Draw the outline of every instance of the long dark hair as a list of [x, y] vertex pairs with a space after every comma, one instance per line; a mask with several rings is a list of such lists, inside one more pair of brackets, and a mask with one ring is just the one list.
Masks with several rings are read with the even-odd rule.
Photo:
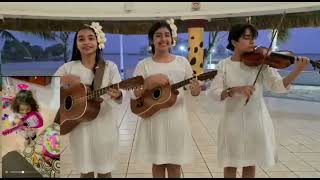
[[[81, 27], [75, 34], [73, 47], [71, 60], [69, 61], [75, 61], [82, 60], [80, 52], [78, 48], [77, 47], [77, 38], [78, 32], [84, 29], [88, 29], [92, 31], [95, 35], [97, 40], [97, 36], [93, 28], [92, 28], [88, 26], [85, 25]], [[101, 56], [101, 54], [102, 50], [101, 50], [98, 48], [97, 48], [96, 53], [96, 65], [98, 61], [98, 60], [103, 59]], [[97, 43], [97, 47], [98, 47], [98, 41]]]
[[[161, 28], [164, 27], [168, 29], [170, 33], [172, 42], [173, 45], [172, 30], [170, 26], [167, 22], [163, 21], [160, 21], [156, 23], [152, 25], [152, 26], [149, 30], [148, 34], [149, 44], [151, 47], [152, 53], [155, 54], [155, 47], [153, 43], [153, 37], [156, 31]], [[169, 51], [170, 53], [170, 50]]]
[[12, 106], [11, 108], [13, 112], [18, 113], [19, 113], [20, 104], [26, 104], [30, 106], [31, 107], [31, 111], [38, 111], [39, 109], [38, 103], [37, 102], [34, 98], [32, 92], [29, 90], [21, 90], [17, 93]]

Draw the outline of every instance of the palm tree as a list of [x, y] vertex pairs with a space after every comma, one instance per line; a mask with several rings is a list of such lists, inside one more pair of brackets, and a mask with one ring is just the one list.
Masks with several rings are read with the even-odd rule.
[[24, 49], [27, 54], [31, 56], [31, 54], [26, 47], [25, 47], [20, 43], [19, 42], [14, 36], [13, 34], [8, 31], [4, 30], [0, 30], [0, 66], [2, 63], [1, 55], [4, 45], [5, 45], [5, 41], [9, 40], [18, 42], [17, 44], [21, 45], [22, 49]]
[[24, 32], [25, 34], [33, 36], [40, 38], [42, 38], [44, 40], [55, 40], [56, 38], [56, 37], [55, 33], [51, 32]]
[[[31, 54], [29, 50], [19, 42], [13, 34], [9, 31], [5, 30], [0, 30], [0, 66], [1, 68], [2, 61], [1, 57], [1, 53], [5, 44], [5, 41], [9, 40], [18, 42], [17, 44], [21, 46], [28, 55], [31, 56]], [[37, 37], [39, 37], [45, 40], [54, 40], [55, 38], [55, 37], [54, 33], [48, 32], [25, 32], [25, 34], [30, 35]]]
[[284, 29], [280, 29], [277, 36], [278, 36], [277, 39], [278, 37], [278, 42], [284, 43], [285, 42], [289, 40], [290, 36], [290, 32], [288, 28]]
[[68, 55], [70, 51], [69, 49], [68, 51], [68, 40], [71, 34], [71, 32], [60, 32], [59, 35], [54, 36], [59, 39], [62, 42], [63, 46], [63, 50], [64, 60], [65, 64], [67, 62], [69, 58], [68, 59]]
[[71, 34], [71, 32], [60, 31], [57, 35], [57, 33], [49, 32], [27, 32], [27, 34], [28, 34], [39, 37], [45, 40], [57, 40], [61, 41], [61, 42], [63, 46], [63, 52], [64, 60], [65, 64], [68, 60], [68, 55], [70, 51], [68, 48], [68, 40]]

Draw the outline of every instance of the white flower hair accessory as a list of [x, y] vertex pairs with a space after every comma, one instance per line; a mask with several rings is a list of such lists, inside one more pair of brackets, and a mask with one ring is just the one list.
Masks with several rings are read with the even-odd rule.
[[171, 46], [175, 46], [176, 45], [177, 35], [177, 27], [174, 23], [174, 19], [172, 18], [166, 21], [168, 24], [169, 24], [172, 31], [173, 45]]
[[104, 49], [105, 45], [103, 44], [105, 44], [107, 39], [106, 40], [105, 34], [102, 30], [102, 26], [98, 23], [100, 22], [92, 22], [91, 25], [88, 26], [91, 27], [93, 30], [94, 28], [95, 33], [97, 37], [98, 47], [100, 49]]

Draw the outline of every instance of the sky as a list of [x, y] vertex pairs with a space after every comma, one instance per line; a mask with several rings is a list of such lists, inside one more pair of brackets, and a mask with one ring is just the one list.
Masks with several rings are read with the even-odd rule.
[[[290, 37], [288, 41], [283, 43], [279, 43], [278, 46], [280, 50], [289, 50], [295, 53], [303, 54], [306, 53], [311, 53], [320, 54], [320, 27], [313, 28], [294, 28], [290, 29]], [[143, 35], [123, 35], [123, 39], [124, 53], [139, 53], [141, 47], [146, 47], [148, 42], [147, 33]], [[59, 41], [46, 41], [29, 35], [25, 35], [23, 32], [15, 31], [10, 31], [21, 41], [27, 41], [34, 45], [39, 45], [45, 48], [52, 45], [59, 43]], [[104, 51], [106, 53], [120, 53], [120, 38], [119, 34], [112, 34], [106, 33], [107, 41]], [[257, 38], [256, 44], [268, 47], [270, 42], [270, 30], [260, 30], [258, 40]], [[221, 44], [225, 47], [227, 44], [227, 39], [228, 33], [224, 31], [219, 33], [218, 40], [217, 44]], [[188, 38], [188, 33], [179, 33], [177, 37], [184, 39]], [[204, 43], [206, 48], [208, 45], [208, 31], [205, 34], [205, 39]], [[72, 44], [74, 35], [72, 35], [72, 38], [69, 38], [69, 44]]]

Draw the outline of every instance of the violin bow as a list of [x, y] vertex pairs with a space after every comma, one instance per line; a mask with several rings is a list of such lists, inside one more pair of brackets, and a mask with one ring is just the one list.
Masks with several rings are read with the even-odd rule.
[[[276, 28], [276, 29], [273, 30], [274, 34], [273, 32], [271, 42], [267, 51], [267, 54], [269, 53], [272, 46], [272, 44], [277, 33], [278, 33], [280, 26], [281, 26], [285, 16], [286, 12], [284, 11], [281, 19]], [[259, 76], [264, 65], [264, 63], [261, 64], [263, 65], [261, 65], [259, 70], [256, 76], [255, 80], [253, 84], [253, 86], [255, 85]], [[250, 98], [251, 97], [248, 97], [245, 103], [246, 106], [248, 102], [249, 102]], [[267, 55], [266, 55], [263, 60], [263, 62], [266, 60], [267, 56]]]

